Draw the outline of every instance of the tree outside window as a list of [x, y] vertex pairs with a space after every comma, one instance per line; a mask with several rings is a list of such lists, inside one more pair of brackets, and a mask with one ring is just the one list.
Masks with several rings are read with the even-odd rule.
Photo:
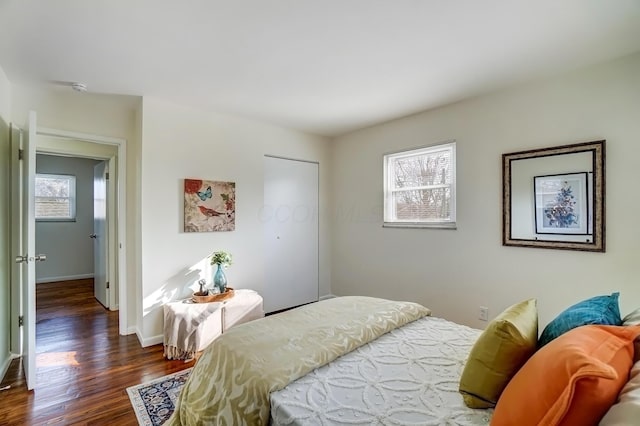
[[70, 221], [76, 219], [76, 180], [75, 176], [68, 175], [46, 174], [37, 174], [35, 182], [35, 214], [36, 220], [65, 220]]
[[442, 144], [384, 155], [385, 190], [385, 226], [455, 227], [455, 142], [448, 142]]

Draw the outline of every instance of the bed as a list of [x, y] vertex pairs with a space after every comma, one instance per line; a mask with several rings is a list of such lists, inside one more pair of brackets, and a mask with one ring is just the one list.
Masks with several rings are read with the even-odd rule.
[[617, 293], [587, 299], [568, 308], [547, 325], [539, 338], [536, 299], [530, 299], [514, 304], [493, 319], [483, 332], [430, 316], [430, 310], [418, 304], [365, 297], [342, 297], [312, 304], [235, 327], [208, 347], [194, 368], [180, 394], [168, 425], [214, 424], [219, 425], [474, 425], [490, 423], [494, 426], [529, 425], [577, 425], [624, 426], [637, 423], [640, 404], [640, 309], [620, 319]]
[[195, 367], [176, 402], [176, 410], [167, 425], [207, 424], [250, 425], [332, 425], [345, 424], [426, 425], [433, 424], [484, 425], [490, 423], [492, 410], [467, 409], [458, 390], [458, 382], [469, 350], [481, 332], [443, 319], [431, 317], [428, 309], [416, 303], [391, 301], [367, 297], [341, 297], [316, 303], [235, 327], [207, 348]]
[[466, 407], [458, 390], [460, 376], [467, 356], [480, 331], [439, 318], [428, 316], [391, 331], [375, 340], [292, 382], [282, 390], [271, 393], [271, 424], [275, 426], [294, 425], [335, 425], [342, 424], [385, 425], [485, 425], [490, 423], [492, 410], [476, 410]]

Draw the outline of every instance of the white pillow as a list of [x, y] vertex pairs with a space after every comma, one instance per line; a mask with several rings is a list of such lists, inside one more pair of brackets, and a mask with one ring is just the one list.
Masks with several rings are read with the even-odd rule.
[[624, 317], [623, 320], [623, 324], [624, 326], [635, 325], [640, 325], [640, 308], [638, 308]]
[[[625, 426], [637, 424], [640, 414], [640, 360], [634, 364], [631, 370], [629, 380], [625, 385], [618, 396], [618, 400], [608, 411], [601, 421], [599, 426]], [[639, 311], [636, 315], [640, 315]]]

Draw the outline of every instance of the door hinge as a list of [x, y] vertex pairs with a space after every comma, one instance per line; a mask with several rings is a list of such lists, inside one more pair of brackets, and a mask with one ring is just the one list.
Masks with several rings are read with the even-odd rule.
[[105, 176], [105, 180], [109, 180], [109, 172], [106, 172]]
[[19, 316], [18, 320], [18, 324], [19, 326], [23, 326], [24, 324], [24, 316]]
[[106, 288], [109, 289], [110, 288], [110, 284], [107, 280], [106, 284]]
[[19, 149], [18, 152], [18, 159], [21, 160], [24, 158], [24, 151], [23, 149]]

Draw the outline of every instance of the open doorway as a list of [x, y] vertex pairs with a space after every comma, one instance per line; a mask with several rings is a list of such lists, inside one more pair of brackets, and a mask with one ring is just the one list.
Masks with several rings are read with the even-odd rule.
[[36, 283], [92, 278], [94, 282], [94, 296], [106, 309], [118, 310], [117, 247], [117, 207], [115, 177], [117, 178], [117, 147], [85, 141], [38, 135], [37, 141], [35, 205], [36, 225], [36, 252], [46, 254], [51, 251], [47, 262], [39, 262], [36, 267]]
[[[109, 252], [109, 206], [113, 203], [108, 190], [108, 159], [79, 156], [41, 153], [37, 148], [36, 160], [35, 201], [35, 239], [36, 253], [46, 254], [46, 260], [36, 263], [36, 368], [40, 377], [49, 376], [60, 368], [60, 363], [78, 363], [78, 349], [84, 344], [106, 339], [118, 330], [117, 313], [108, 311], [117, 309], [109, 296], [110, 265]], [[58, 338], [61, 334], [66, 338], [62, 341]]]

